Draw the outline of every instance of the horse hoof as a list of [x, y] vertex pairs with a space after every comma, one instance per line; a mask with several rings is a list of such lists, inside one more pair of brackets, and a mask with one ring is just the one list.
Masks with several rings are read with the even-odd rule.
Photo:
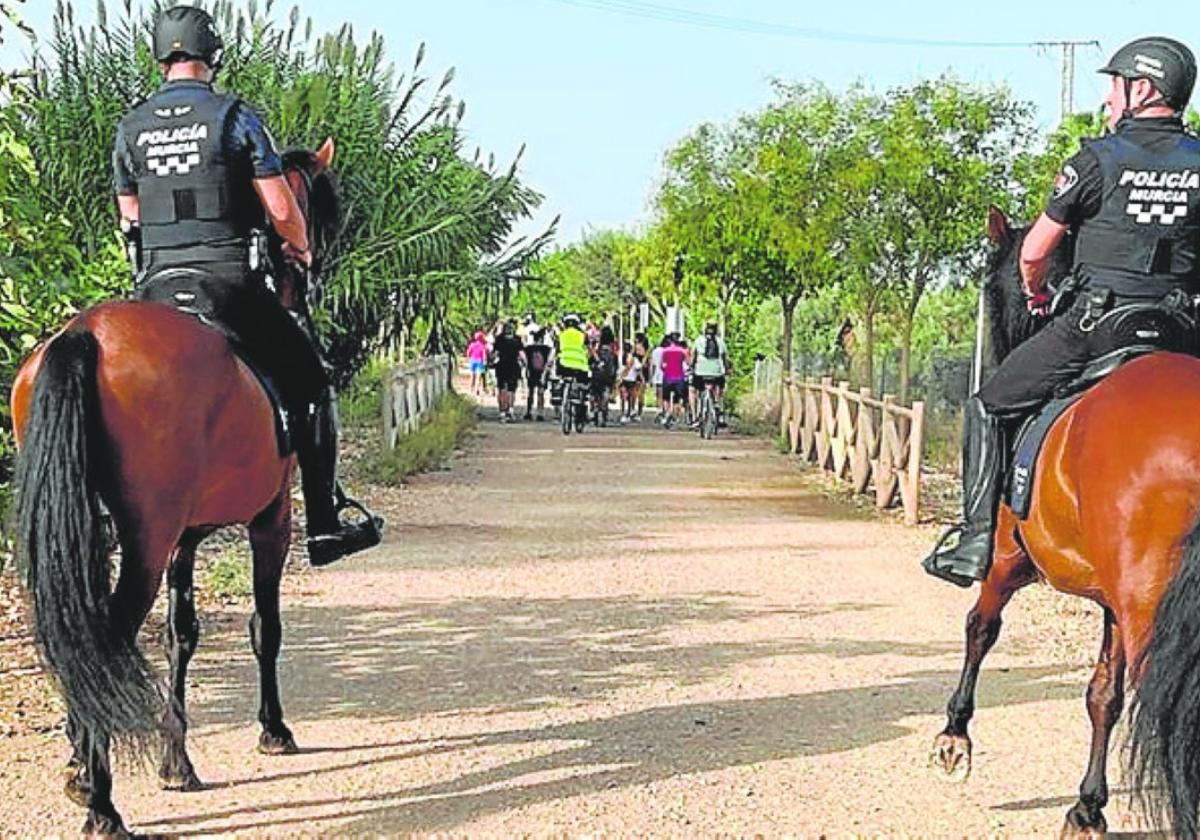
[[290, 732], [282, 736], [264, 732], [260, 737], [257, 749], [262, 754], [275, 756], [299, 754], [299, 749]]
[[88, 807], [91, 792], [90, 787], [85, 777], [85, 771], [82, 766], [73, 763], [64, 770], [64, 792], [70, 801], [81, 807]]
[[972, 745], [969, 737], [965, 735], [954, 735], [943, 732], [935, 740], [930, 757], [930, 765], [949, 781], [959, 783], [965, 782], [969, 778], [972, 767]]
[[111, 818], [90, 813], [84, 825], [82, 833], [89, 840], [132, 840], [133, 836], [125, 827], [119, 818]]
[[1093, 813], [1089, 813], [1077, 804], [1067, 814], [1060, 836], [1061, 840], [1102, 840], [1106, 837], [1107, 829], [1106, 821], [1102, 813], [1097, 810]]
[[160, 786], [162, 790], [176, 792], [197, 792], [205, 789], [204, 785], [193, 770], [180, 773], [160, 773]]

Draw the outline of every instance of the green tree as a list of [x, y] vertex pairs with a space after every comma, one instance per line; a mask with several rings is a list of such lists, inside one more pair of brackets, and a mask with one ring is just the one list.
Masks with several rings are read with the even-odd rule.
[[883, 266], [890, 277], [899, 335], [900, 363], [899, 398], [908, 400], [914, 316], [924, 294], [935, 283], [974, 273], [982, 254], [982, 223], [990, 204], [1010, 205], [1014, 191], [1016, 163], [1033, 141], [1029, 107], [1014, 100], [1006, 90], [974, 88], [945, 77], [888, 92], [875, 116], [863, 126], [878, 167], [874, 175], [873, 210], [867, 217], [855, 215], [857, 230], [851, 235], [868, 243], [864, 256], [874, 253], [874, 266]]

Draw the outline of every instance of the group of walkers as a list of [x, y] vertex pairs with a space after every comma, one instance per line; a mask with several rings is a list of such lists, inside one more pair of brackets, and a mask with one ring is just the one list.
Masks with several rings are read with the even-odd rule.
[[471, 394], [479, 398], [487, 389], [488, 371], [493, 371], [501, 423], [516, 420], [516, 394], [522, 379], [526, 386], [524, 420], [544, 421], [546, 388], [567, 377], [588, 384], [591, 414], [597, 424], [606, 426], [612, 401], [618, 402], [618, 423], [623, 424], [642, 422], [648, 391], [653, 387], [659, 411], [658, 422], [669, 429], [681, 423], [697, 424], [696, 407], [704, 389], [711, 389], [719, 410], [730, 370], [727, 346], [713, 321], [689, 344], [678, 332], [665, 335], [653, 348], [645, 332], [636, 333], [632, 341], [618, 342], [611, 326], [583, 322], [579, 316], [567, 313], [558, 325], [541, 326], [529, 312], [519, 328], [516, 319], [501, 320], [490, 332], [476, 331], [466, 349]]

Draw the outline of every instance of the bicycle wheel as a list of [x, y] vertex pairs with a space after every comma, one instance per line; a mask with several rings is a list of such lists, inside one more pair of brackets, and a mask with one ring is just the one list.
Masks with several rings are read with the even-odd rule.
[[572, 384], [568, 382], [564, 384], [563, 397], [560, 414], [561, 414], [561, 428], [564, 435], [569, 435], [572, 429], [574, 406], [572, 390]]
[[703, 439], [712, 439], [716, 432], [717, 420], [715, 402], [712, 392], [706, 389], [701, 399], [701, 414], [700, 433]]

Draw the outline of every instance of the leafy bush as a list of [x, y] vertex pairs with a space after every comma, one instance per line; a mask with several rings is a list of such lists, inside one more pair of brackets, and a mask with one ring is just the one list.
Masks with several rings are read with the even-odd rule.
[[348, 427], [357, 427], [378, 426], [382, 409], [381, 397], [384, 377], [395, 364], [394, 360], [385, 356], [375, 356], [356, 375], [348, 388], [339, 395], [339, 409], [341, 422]]
[[251, 561], [244, 551], [228, 547], [203, 564], [203, 591], [215, 597], [228, 599], [250, 597], [253, 593], [253, 584], [250, 570]]
[[401, 438], [394, 449], [386, 449], [381, 443], [374, 444], [356, 465], [355, 471], [361, 478], [376, 484], [398, 484], [411, 475], [432, 469], [444, 463], [475, 427], [478, 420], [476, 404], [457, 394], [452, 392], [444, 395], [434, 408], [429, 420], [416, 431]]

